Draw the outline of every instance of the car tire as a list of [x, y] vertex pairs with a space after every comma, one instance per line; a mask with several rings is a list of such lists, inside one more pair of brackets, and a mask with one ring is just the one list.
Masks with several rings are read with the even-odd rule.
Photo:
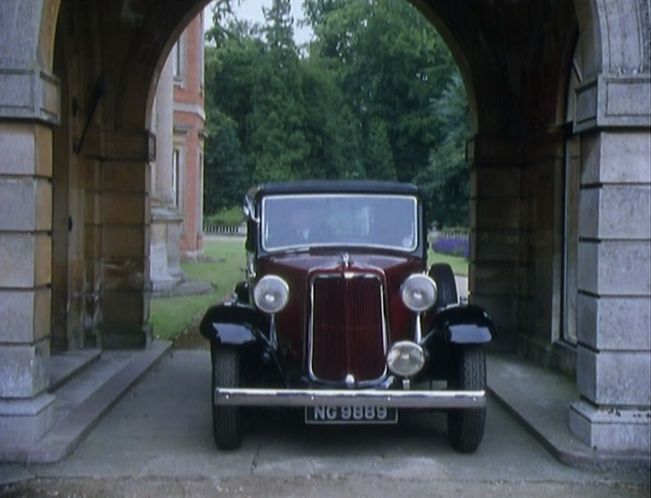
[[[466, 453], [476, 451], [483, 437], [485, 425], [486, 407], [474, 409], [453, 409], [448, 412], [447, 419], [449, 444], [458, 451]], [[475, 345], [460, 347], [456, 352], [448, 380], [448, 389], [471, 390], [485, 390], [486, 384], [485, 352], [482, 346]]]
[[451, 267], [448, 264], [440, 263], [432, 265], [429, 273], [430, 277], [434, 280], [437, 286], [438, 295], [437, 302], [437, 309], [441, 309], [451, 304], [458, 304], [458, 296], [455, 277]]
[[213, 347], [211, 351], [212, 363], [212, 392], [211, 396], [212, 404], [213, 433], [215, 442], [218, 448], [224, 450], [236, 449], [242, 444], [242, 432], [241, 409], [237, 406], [228, 406], [214, 405], [215, 387], [240, 387], [240, 356], [238, 351], [233, 348]]

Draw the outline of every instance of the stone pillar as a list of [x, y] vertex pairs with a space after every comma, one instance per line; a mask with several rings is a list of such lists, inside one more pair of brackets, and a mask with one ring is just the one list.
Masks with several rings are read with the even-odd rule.
[[578, 323], [577, 384], [581, 398], [570, 406], [570, 428], [586, 445], [603, 450], [649, 452], [651, 443], [651, 145], [651, 82], [648, 73], [635, 75], [600, 74], [576, 90], [575, 132], [581, 133], [582, 141], [579, 236], [577, 319]]
[[492, 347], [499, 350], [514, 350], [518, 324], [518, 290], [520, 270], [520, 219], [521, 215], [520, 186], [521, 167], [515, 162], [520, 158], [512, 151], [512, 144], [507, 140], [486, 139], [478, 135], [468, 145], [468, 156], [471, 167], [470, 262], [469, 281], [470, 301], [488, 310], [500, 331]]
[[168, 57], [168, 59], [163, 67], [158, 83], [156, 93], [155, 111], [156, 119], [156, 167], [154, 200], [161, 206], [173, 206], [175, 201], [173, 189], [173, 122], [174, 100], [174, 83], [172, 57]]
[[160, 76], [157, 87], [154, 112], [157, 143], [153, 177], [155, 178], [152, 196], [151, 223], [151, 242], [150, 267], [153, 293], [167, 291], [175, 287], [184, 277], [180, 267], [179, 247], [180, 243], [180, 226], [183, 218], [175, 205], [175, 193], [173, 189], [173, 143], [174, 83], [172, 57], [168, 57]]
[[39, 30], [53, 28], [54, 22], [41, 21], [43, 2], [0, 1], [0, 154], [0, 454], [11, 457], [13, 449], [35, 443], [53, 424], [53, 396], [46, 393], [49, 384], [48, 363], [50, 352], [50, 313], [52, 189], [52, 126], [59, 122], [59, 81], [37, 59]]
[[580, 200], [580, 231], [579, 235], [577, 385], [582, 398], [571, 405], [569, 426], [577, 436], [591, 447], [610, 450], [649, 450], [651, 434], [651, 157], [651, 134], [647, 131], [594, 131], [582, 137], [582, 166]]
[[150, 269], [149, 255], [150, 233], [150, 209], [149, 190], [151, 181], [149, 161], [153, 158], [153, 141], [146, 130], [135, 131], [105, 132], [104, 140], [107, 148], [102, 154], [101, 169], [101, 280], [99, 337], [103, 348], [131, 348], [146, 347], [151, 339], [151, 328], [148, 322], [149, 317]]
[[51, 426], [53, 396], [46, 393], [49, 382], [47, 365], [50, 352], [50, 291], [48, 286], [51, 280], [51, 236], [49, 232], [51, 225], [51, 161], [52, 133], [48, 127], [37, 123], [10, 123], [0, 121], [0, 435], [0, 449], [28, 444], [38, 440]]

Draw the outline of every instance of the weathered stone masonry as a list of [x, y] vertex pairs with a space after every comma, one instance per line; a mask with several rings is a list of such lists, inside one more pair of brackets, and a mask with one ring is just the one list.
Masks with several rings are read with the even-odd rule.
[[[413, 0], [415, 4], [443, 35], [457, 59], [470, 99], [474, 137], [467, 148], [472, 180], [472, 215], [470, 289], [474, 301], [484, 305], [495, 316], [500, 332], [497, 347], [575, 371], [579, 397], [569, 410], [570, 428], [586, 445], [612, 451], [649, 451], [651, 396], [651, 166], [650, 5], [648, 0], [537, 0], [483, 1]], [[157, 151], [151, 112], [157, 80], [174, 42], [207, 1], [147, 0], [3, 0], [0, 4], [0, 449], [31, 443], [48, 430], [52, 418], [47, 363], [51, 353], [94, 345], [102, 347], [146, 347], [151, 336], [148, 318], [150, 280], [150, 164]], [[576, 186], [567, 191], [565, 179], [576, 178]]]

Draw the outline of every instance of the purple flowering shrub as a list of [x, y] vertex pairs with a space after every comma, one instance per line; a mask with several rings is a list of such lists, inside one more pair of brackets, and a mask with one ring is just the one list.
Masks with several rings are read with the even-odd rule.
[[468, 258], [469, 256], [469, 241], [467, 237], [462, 237], [456, 236], [454, 237], [439, 237], [432, 242], [432, 250], [438, 253], [461, 257]]

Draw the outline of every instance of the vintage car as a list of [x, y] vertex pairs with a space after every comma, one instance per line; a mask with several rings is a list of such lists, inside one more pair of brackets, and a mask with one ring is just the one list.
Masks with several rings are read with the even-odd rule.
[[236, 449], [242, 441], [242, 407], [291, 407], [303, 409], [306, 424], [396, 423], [401, 409], [441, 409], [447, 411], [449, 443], [463, 453], [476, 450], [484, 434], [486, 387], [484, 347], [495, 333], [490, 317], [478, 306], [459, 304], [454, 276], [449, 265], [436, 264], [427, 269], [427, 238], [424, 208], [420, 191], [413, 185], [391, 182], [351, 181], [308, 181], [264, 185], [249, 192], [245, 199], [247, 264], [245, 281], [238, 283], [231, 298], [207, 310], [200, 326], [201, 334], [210, 341], [212, 364], [212, 399], [214, 439], [219, 449]]

